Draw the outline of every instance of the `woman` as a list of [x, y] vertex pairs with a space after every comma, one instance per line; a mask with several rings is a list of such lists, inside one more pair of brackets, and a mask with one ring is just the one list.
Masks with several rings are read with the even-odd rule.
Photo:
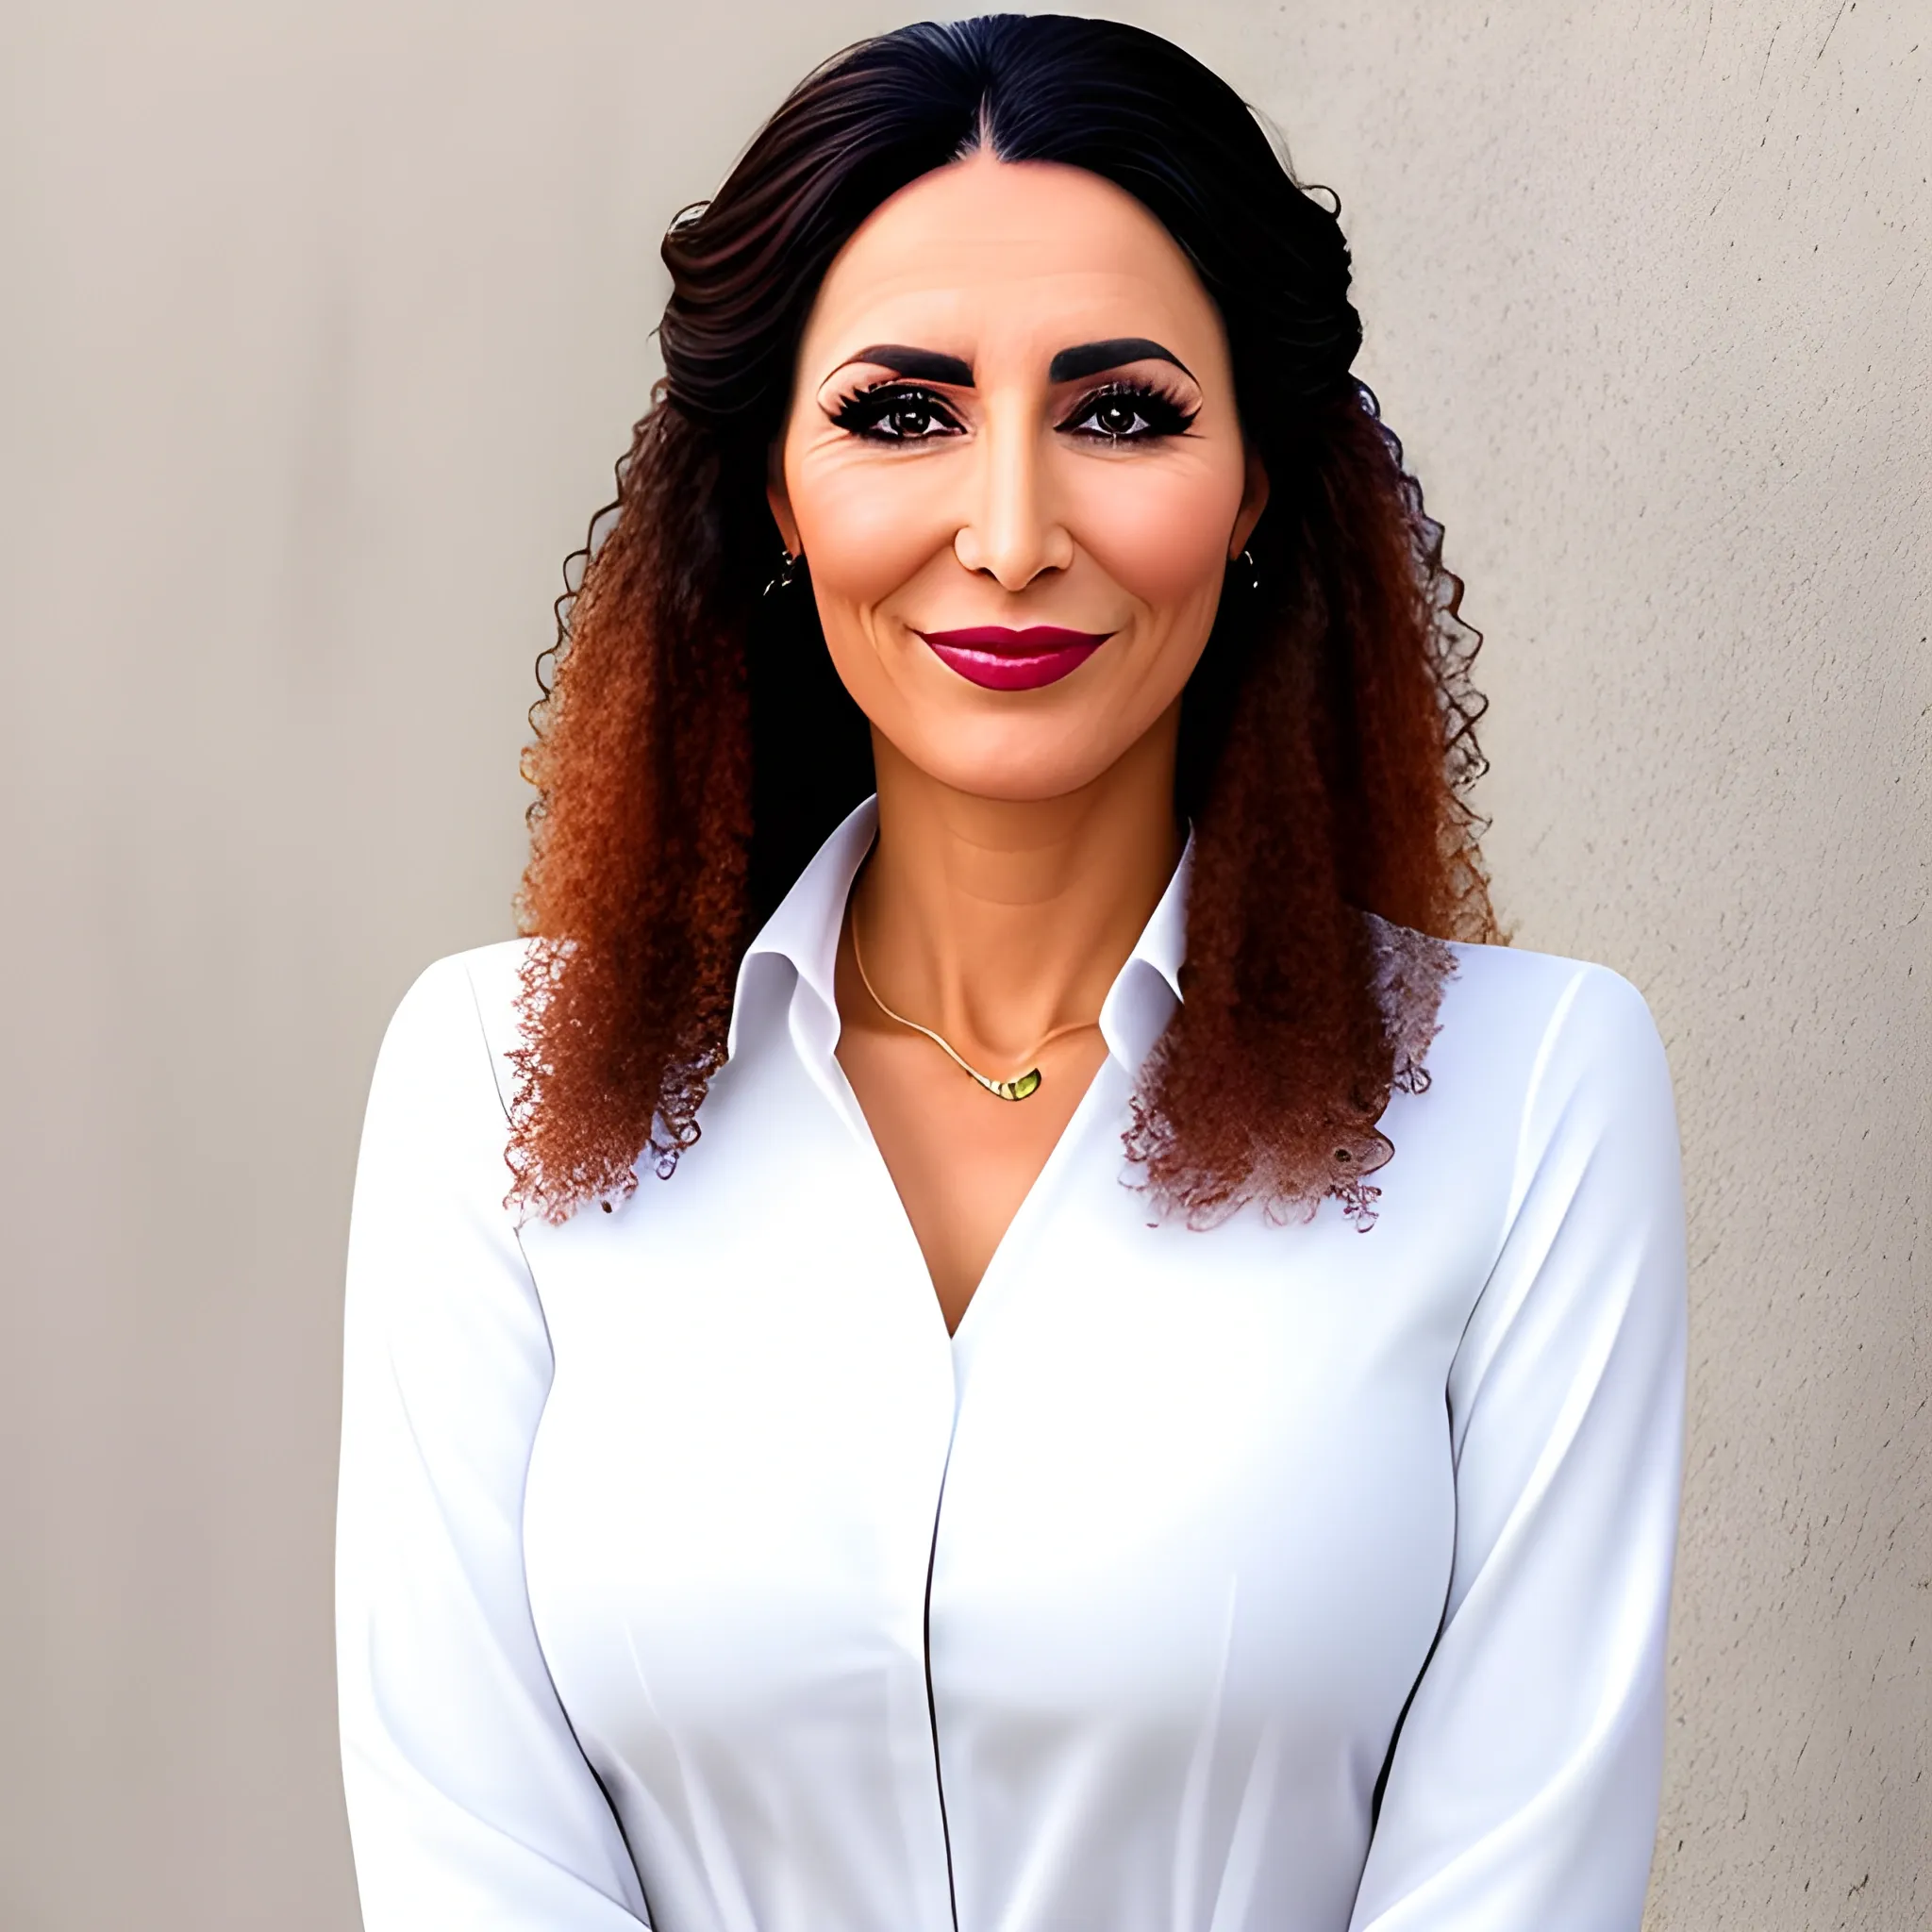
[[539, 725], [525, 941], [441, 961], [408, 994], [382, 1049], [360, 1162], [351, 1249], [339, 1594], [344, 1760], [366, 1924], [684, 1932], [1074, 1932], [1635, 1928], [1655, 1826], [1683, 1358], [1681, 1214], [1669, 1078], [1642, 1000], [1607, 970], [1496, 946], [1464, 784], [1479, 769], [1456, 579], [1359, 383], [1344, 242], [1224, 85], [1155, 37], [1101, 22], [1002, 16], [869, 42], [810, 75], [754, 142], [716, 199], [672, 227], [663, 388], [623, 465], [615, 525], [589, 560]]

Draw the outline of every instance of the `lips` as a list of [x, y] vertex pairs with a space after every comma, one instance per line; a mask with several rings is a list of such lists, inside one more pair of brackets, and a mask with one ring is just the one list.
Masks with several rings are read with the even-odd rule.
[[1038, 689], [1060, 680], [1085, 662], [1113, 633], [1089, 633], [1055, 626], [1033, 626], [1019, 630], [992, 625], [918, 633], [947, 667], [974, 684], [990, 690], [1015, 691]]

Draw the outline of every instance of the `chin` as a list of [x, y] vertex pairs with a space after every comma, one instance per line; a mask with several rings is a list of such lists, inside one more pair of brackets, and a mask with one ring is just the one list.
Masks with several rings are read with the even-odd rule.
[[974, 721], [934, 721], [893, 741], [903, 756], [928, 777], [958, 792], [1005, 803], [1036, 803], [1071, 794], [1098, 780], [1133, 747], [1142, 733], [1119, 729], [1119, 720], [1108, 720], [1113, 729], [1100, 729], [1101, 720]]

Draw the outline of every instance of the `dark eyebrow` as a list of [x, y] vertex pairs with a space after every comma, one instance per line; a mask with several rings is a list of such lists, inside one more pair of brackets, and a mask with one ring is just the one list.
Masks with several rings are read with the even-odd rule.
[[1136, 361], [1158, 360], [1171, 364], [1191, 377], [1191, 374], [1175, 355], [1155, 341], [1138, 338], [1120, 338], [1091, 342], [1068, 348], [1055, 356], [1048, 369], [1049, 381], [1056, 383], [1071, 381]]
[[891, 344], [876, 344], [861, 350], [846, 361], [874, 364], [890, 369], [896, 375], [969, 388], [974, 384], [974, 373], [969, 363], [958, 358], [921, 348]]

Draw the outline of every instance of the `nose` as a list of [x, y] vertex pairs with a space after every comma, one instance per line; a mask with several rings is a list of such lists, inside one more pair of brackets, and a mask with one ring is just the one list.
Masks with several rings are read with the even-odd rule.
[[1074, 540], [1051, 504], [1049, 450], [1036, 416], [1027, 408], [990, 409], [982, 428], [969, 515], [955, 536], [956, 558], [969, 571], [990, 575], [1008, 591], [1020, 591], [1044, 572], [1069, 568], [1074, 558]]

